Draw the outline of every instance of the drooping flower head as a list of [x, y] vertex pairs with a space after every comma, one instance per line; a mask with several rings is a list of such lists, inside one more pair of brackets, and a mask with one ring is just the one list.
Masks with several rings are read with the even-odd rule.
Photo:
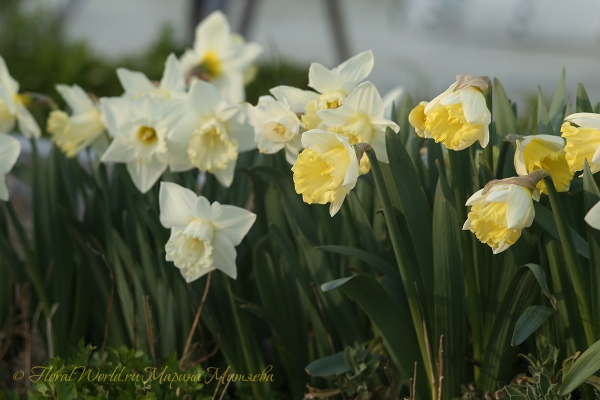
[[69, 157], [75, 157], [79, 152], [93, 143], [104, 133], [104, 125], [100, 109], [100, 105], [89, 96], [82, 88], [77, 85], [70, 86], [58, 84], [55, 88], [61, 95], [71, 110], [71, 117], [66, 112], [59, 110], [53, 110], [49, 115], [47, 122], [47, 130], [50, 134], [55, 144]]
[[181, 154], [178, 148], [168, 141], [167, 135], [180, 115], [180, 110], [171, 103], [160, 102], [148, 96], [144, 96], [134, 100], [130, 100], [123, 98], [101, 98], [101, 104], [105, 118], [107, 130], [114, 139], [102, 157], [102, 162], [126, 163], [128, 171], [135, 185], [142, 193], [146, 193], [157, 181], [170, 164], [173, 170], [182, 170], [177, 167], [185, 157], [185, 153]]
[[357, 54], [336, 67], [330, 70], [318, 63], [312, 63], [309, 69], [309, 82], [308, 86], [314, 89], [319, 95], [318, 97], [309, 101], [305, 105], [305, 113], [302, 118], [307, 130], [313, 129], [319, 127], [320, 119], [316, 113], [321, 110], [337, 108], [344, 104], [348, 96], [371, 72], [374, 64], [374, 60], [372, 50]]
[[4, 59], [0, 55], [0, 132], [7, 133], [13, 130], [16, 122], [18, 122], [19, 132], [28, 138], [40, 138], [41, 131], [36, 121], [26, 107], [30, 100], [26, 97], [19, 94], [19, 83], [14, 79], [10, 75]]
[[469, 230], [475, 234], [477, 239], [491, 247], [495, 255], [506, 250], [518, 240], [524, 228], [531, 226], [535, 215], [532, 199], [539, 200], [539, 192], [536, 187], [537, 182], [547, 173], [542, 170], [538, 170], [527, 176], [492, 181], [487, 184], [485, 188], [478, 191], [469, 198], [465, 205], [472, 206], [462, 230]]
[[336, 133], [319, 130], [306, 131], [302, 136], [302, 144], [305, 148], [298, 156], [297, 160], [292, 169], [295, 189], [298, 194], [302, 194], [304, 202], [310, 204], [314, 203], [323, 204], [330, 203], [330, 216], [335, 215], [339, 210], [347, 194], [355, 187], [359, 172], [359, 166], [355, 150], [350, 145], [347, 138]]
[[583, 170], [584, 164], [584, 160], [587, 159], [592, 173], [600, 172], [600, 115], [592, 113], [576, 113], [570, 115], [565, 118], [565, 122], [561, 127], [562, 137], [566, 139], [566, 144], [564, 148], [566, 155], [566, 160], [572, 173]]
[[211, 271], [218, 269], [234, 279], [237, 275], [235, 246], [239, 245], [254, 223], [256, 215], [244, 209], [228, 205], [222, 205], [217, 202], [211, 203], [204, 197], [199, 197], [193, 192], [174, 183], [162, 182], [159, 195], [160, 211], [160, 219], [163, 226], [171, 229], [171, 236], [165, 247], [166, 253], [166, 260], [173, 262], [187, 282], [191, 282]]
[[292, 165], [295, 161], [302, 146], [301, 141], [301, 134], [305, 129], [305, 125], [298, 116], [303, 112], [306, 103], [319, 97], [317, 93], [286, 86], [279, 86], [270, 90], [273, 96], [263, 96], [259, 99], [258, 106], [249, 108], [249, 117], [255, 133], [255, 140], [261, 153], [273, 154], [284, 148], [287, 161]]
[[239, 103], [245, 100], [244, 85], [247, 81], [252, 79], [253, 64], [262, 52], [261, 46], [256, 43], [246, 43], [242, 36], [232, 33], [228, 22], [224, 14], [220, 11], [215, 11], [208, 16], [197, 26], [195, 41], [192, 49], [188, 49], [181, 58], [181, 66], [184, 73], [187, 77], [195, 77], [212, 83], [219, 88], [224, 98], [233, 103]]
[[[569, 190], [570, 185], [573, 175], [567, 162], [565, 153], [563, 149], [565, 142], [562, 138], [551, 135], [533, 135], [516, 140], [516, 147], [514, 159], [514, 163], [517, 174], [521, 176], [527, 175], [535, 170], [543, 169], [547, 171], [552, 178], [556, 190], [560, 192], [565, 192]], [[544, 180], [540, 180], [537, 184], [537, 188], [543, 193], [547, 193], [546, 186]]]
[[487, 107], [483, 92], [487, 90], [491, 80], [487, 77], [478, 77], [471, 75], [457, 75], [457, 82], [453, 83], [447, 90], [426, 104], [420, 103], [411, 113], [409, 120], [419, 135], [433, 139], [437, 142], [441, 142], [449, 149], [458, 151], [467, 148], [478, 140], [482, 147], [486, 147], [489, 141], [489, 125], [491, 121], [491, 114]]
[[233, 180], [238, 153], [256, 148], [253, 129], [248, 122], [242, 106], [229, 104], [224, 100], [216, 87], [210, 83], [202, 81], [196, 81], [192, 86], [184, 102], [183, 109], [184, 115], [168, 138], [185, 148], [190, 162], [200, 170], [212, 173], [224, 187], [229, 187]]
[[9, 192], [5, 180], [5, 176], [10, 172], [17, 160], [21, 150], [20, 142], [7, 134], [0, 133], [0, 201], [9, 201]]
[[388, 127], [397, 133], [399, 129], [398, 125], [392, 121], [385, 119], [383, 115], [384, 111], [383, 101], [374, 85], [370, 82], [363, 82], [346, 98], [344, 105], [337, 108], [319, 111], [318, 115], [329, 129], [347, 137], [350, 145], [354, 145], [358, 143], [368, 143], [373, 147], [379, 161], [388, 163], [388, 158], [385, 140], [385, 132]]

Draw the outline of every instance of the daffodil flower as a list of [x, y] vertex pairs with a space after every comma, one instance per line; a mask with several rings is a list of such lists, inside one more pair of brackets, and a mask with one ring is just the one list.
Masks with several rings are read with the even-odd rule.
[[144, 96], [136, 100], [129, 100], [121, 98], [109, 99], [101, 99], [101, 105], [105, 116], [106, 126], [113, 139], [110, 145], [102, 157], [102, 162], [126, 163], [128, 171], [135, 185], [142, 193], [146, 193], [157, 181], [169, 165], [176, 171], [181, 159], [185, 159], [185, 153], [178, 153], [176, 148], [167, 140], [167, 136], [181, 112], [172, 104], [157, 101], [148, 96]]
[[347, 60], [335, 68], [330, 70], [318, 63], [312, 63], [309, 69], [309, 86], [319, 93], [319, 97], [306, 103], [304, 109], [305, 112], [302, 119], [308, 130], [319, 127], [321, 121], [316, 112], [326, 109], [334, 109], [339, 107], [345, 103], [348, 96], [371, 72], [374, 64], [374, 59], [372, 51], [367, 51], [358, 54]]
[[457, 82], [453, 83], [447, 90], [428, 103], [420, 103], [411, 113], [409, 121], [420, 136], [433, 139], [437, 142], [441, 142], [449, 149], [457, 151], [465, 149], [478, 141], [482, 147], [486, 147], [489, 141], [489, 125], [491, 121], [491, 114], [487, 107], [483, 92], [488, 88], [490, 81], [488, 77], [478, 77], [470, 75], [457, 75]]
[[19, 83], [10, 76], [9, 72], [4, 60], [0, 55], [0, 132], [8, 133], [12, 131], [16, 122], [18, 122], [19, 130], [26, 138], [39, 138], [41, 134], [40, 128], [26, 106], [29, 101], [27, 97], [18, 94], [19, 90]]
[[183, 73], [179, 62], [174, 54], [170, 54], [166, 60], [164, 72], [160, 82], [156, 84], [149, 80], [146, 75], [140, 72], [131, 71], [124, 68], [117, 68], [117, 75], [119, 80], [125, 91], [124, 96], [132, 99], [136, 99], [144, 95], [148, 95], [158, 100], [182, 99], [186, 93], [186, 86]]
[[76, 85], [70, 86], [58, 84], [55, 88], [61, 95], [71, 110], [71, 117], [66, 112], [59, 110], [55, 110], [50, 113], [47, 123], [47, 130], [58, 147], [69, 157], [74, 157], [82, 150], [97, 140], [103, 133], [105, 128], [100, 110], [100, 105], [92, 100], [81, 87]]
[[309, 204], [315, 203], [322, 204], [330, 203], [329, 215], [334, 216], [339, 210], [347, 194], [355, 187], [359, 173], [359, 165], [355, 151], [349, 143], [347, 138], [336, 133], [319, 130], [311, 130], [302, 134], [302, 144], [305, 148], [299, 155], [296, 162], [292, 168], [295, 191], [303, 196], [303, 201]]
[[385, 140], [385, 132], [388, 127], [397, 133], [400, 127], [394, 122], [384, 118], [384, 109], [383, 102], [375, 86], [370, 82], [363, 82], [346, 99], [344, 105], [334, 109], [321, 110], [317, 114], [330, 129], [348, 138], [349, 145], [354, 145], [358, 143], [369, 143], [375, 151], [378, 160], [387, 163], [388, 158]]
[[238, 103], [245, 100], [244, 84], [252, 77], [253, 64], [262, 52], [262, 47], [256, 43], [246, 43], [242, 36], [232, 33], [228, 22], [224, 14], [220, 11], [215, 11], [208, 16], [197, 26], [195, 41], [192, 49], [187, 49], [181, 58], [182, 70], [187, 77], [195, 77], [212, 83], [219, 88], [224, 98], [233, 103]]
[[[573, 175], [567, 162], [565, 153], [563, 149], [565, 144], [564, 139], [553, 135], [541, 135], [527, 136], [520, 140], [517, 139], [514, 159], [514, 163], [517, 174], [521, 176], [529, 174], [535, 170], [542, 169], [546, 170], [551, 176], [557, 191], [562, 192], [568, 192]], [[547, 193], [546, 186], [543, 180], [540, 180], [537, 185], [538, 189], [543, 193]]]
[[0, 201], [9, 201], [9, 192], [5, 180], [5, 176], [10, 172], [17, 160], [21, 150], [20, 142], [7, 134], [0, 134]]
[[475, 234], [477, 239], [491, 247], [495, 255], [506, 250], [518, 240], [524, 228], [531, 226], [535, 215], [533, 200], [539, 200], [539, 192], [535, 185], [548, 173], [542, 170], [537, 170], [531, 174], [526, 176], [492, 181], [487, 184], [485, 188], [478, 191], [469, 198], [465, 205], [472, 206], [462, 230], [469, 230]]
[[286, 159], [290, 164], [294, 164], [301, 148], [301, 134], [306, 127], [297, 115], [302, 113], [307, 102], [318, 98], [319, 94], [287, 86], [279, 86], [269, 90], [275, 98], [268, 96], [263, 96], [259, 99], [258, 106], [250, 108], [249, 116], [255, 132], [255, 140], [261, 153], [273, 154], [284, 148], [286, 153]]
[[233, 279], [237, 278], [236, 257], [235, 246], [239, 245], [254, 223], [256, 215], [249, 211], [238, 207], [227, 205], [222, 205], [217, 202], [211, 203], [204, 197], [199, 197], [192, 191], [173, 183], [161, 182], [159, 198], [160, 212], [160, 221], [165, 228], [171, 229], [171, 236], [165, 247], [167, 261], [172, 261], [176, 267], [180, 269], [182, 275], [188, 283], [194, 281], [207, 273], [216, 269], [220, 270]]
[[586, 223], [595, 229], [599, 229], [600, 231], [600, 202], [598, 202], [589, 210], [584, 219], [585, 219]]
[[566, 122], [561, 126], [562, 137], [566, 139], [566, 144], [564, 149], [566, 153], [566, 159], [572, 173], [583, 170], [584, 164], [584, 160], [588, 160], [589, 166], [592, 173], [600, 172], [600, 114], [590, 113], [577, 113], [569, 115], [565, 119]]
[[247, 122], [247, 118], [241, 106], [228, 104], [221, 96], [217, 88], [210, 83], [202, 81], [196, 81], [192, 86], [184, 102], [184, 115], [169, 137], [174, 142], [186, 148], [189, 161], [201, 171], [207, 171], [213, 174], [223, 186], [229, 187], [233, 180], [235, 167], [239, 152], [247, 151], [256, 148], [253, 129]]

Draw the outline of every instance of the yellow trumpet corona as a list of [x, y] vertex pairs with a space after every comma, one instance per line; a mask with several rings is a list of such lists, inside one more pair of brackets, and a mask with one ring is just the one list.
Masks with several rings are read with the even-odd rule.
[[572, 173], [583, 170], [584, 162], [587, 158], [592, 173], [600, 172], [600, 115], [591, 113], [578, 113], [569, 115], [565, 118], [566, 122], [561, 126], [562, 137], [567, 140], [565, 146], [566, 160]]

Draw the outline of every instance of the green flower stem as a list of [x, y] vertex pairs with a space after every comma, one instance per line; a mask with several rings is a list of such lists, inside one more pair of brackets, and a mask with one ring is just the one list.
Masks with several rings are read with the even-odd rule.
[[[435, 400], [437, 396], [436, 383], [432, 378], [435, 374], [430, 356], [428, 341], [424, 327], [424, 322], [425, 316], [422, 315], [416, 288], [414, 284], [418, 284], [410, 270], [404, 262], [403, 256], [406, 252], [390, 197], [385, 184], [383, 175], [374, 151], [371, 147], [365, 151], [369, 159], [378, 194], [379, 195], [388, 230], [406, 293], [414, 327], [417, 335], [422, 356], [425, 366], [425, 370], [429, 372], [427, 378], [430, 384], [431, 392], [431, 398]], [[420, 293], [424, 293], [423, 287]]]
[[[593, 321], [589, 299], [589, 287], [586, 283], [583, 267], [580, 259], [575, 247], [568, 223], [559, 197], [552, 180], [549, 176], [544, 178], [550, 201], [555, 221], [558, 229], [563, 250], [567, 269], [571, 278], [583, 322], [587, 346], [591, 346], [594, 342], [594, 336]], [[586, 349], [577, 349], [581, 351]]]
[[[461, 231], [463, 259], [466, 282], [466, 286], [469, 320], [471, 324], [473, 351], [473, 356], [475, 360], [480, 360], [481, 356], [481, 347], [483, 339], [483, 326], [481, 318], [482, 314], [480, 308], [480, 294], [476, 268], [473, 257], [472, 240], [472, 234], [468, 231]], [[460, 156], [457, 151], [449, 150], [448, 152], [452, 176], [452, 186], [455, 197], [458, 221], [462, 223], [467, 220], [466, 206], [465, 183], [462, 176], [467, 174], [460, 165]], [[474, 374], [476, 381], [479, 374], [479, 368], [475, 368]]]

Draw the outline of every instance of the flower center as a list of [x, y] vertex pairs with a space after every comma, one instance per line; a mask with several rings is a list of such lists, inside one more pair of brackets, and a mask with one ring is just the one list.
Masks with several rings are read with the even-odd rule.
[[207, 76], [208, 80], [213, 80], [219, 77], [222, 73], [221, 62], [217, 55], [215, 51], [207, 51], [199, 64], [199, 66]]
[[141, 126], [138, 130], [137, 136], [139, 140], [143, 143], [147, 145], [151, 145], [157, 142], [158, 138], [155, 129], [152, 128], [147, 126]]
[[190, 138], [188, 150], [188, 155], [192, 163], [201, 170], [206, 171], [213, 172], [227, 168], [229, 163], [237, 159], [238, 151], [238, 146], [237, 141], [228, 138], [226, 130], [222, 127], [217, 125], [213, 125], [203, 129], [201, 126], [193, 132]]

